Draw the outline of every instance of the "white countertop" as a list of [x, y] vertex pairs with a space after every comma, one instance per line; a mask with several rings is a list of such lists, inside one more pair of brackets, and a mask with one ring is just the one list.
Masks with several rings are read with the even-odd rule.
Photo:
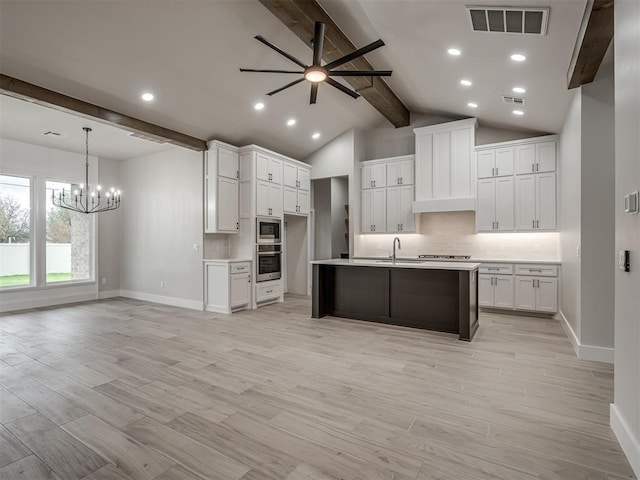
[[251, 259], [245, 259], [242, 258], [238, 259], [203, 259], [203, 262], [209, 262], [228, 263], [246, 262], [250, 262], [253, 260]]
[[481, 263], [450, 261], [429, 261], [419, 262], [413, 261], [409, 262], [398, 260], [394, 264], [390, 260], [378, 259], [380, 260], [370, 259], [330, 259], [328, 260], [320, 260], [309, 262], [312, 264], [317, 264], [343, 266], [357, 266], [380, 267], [403, 268], [442, 270], [472, 271], [478, 269]]
[[[479, 258], [473, 257], [469, 259], [449, 259], [445, 260], [431, 259], [424, 261], [437, 262], [455, 262], [470, 263], [493, 263], [526, 264], [538, 264], [557, 265], [561, 265], [562, 262], [558, 260], [539, 260], [507, 259], [501, 258], [503, 259]], [[373, 261], [383, 260], [386, 257], [363, 257], [358, 259]], [[401, 262], [407, 259], [406, 258], [398, 257], [397, 261]], [[410, 257], [410, 261], [416, 261], [416, 257]]]

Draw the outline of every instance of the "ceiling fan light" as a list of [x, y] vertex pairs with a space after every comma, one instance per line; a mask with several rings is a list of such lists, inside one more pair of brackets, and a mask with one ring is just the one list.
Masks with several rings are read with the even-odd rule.
[[318, 83], [324, 81], [327, 77], [327, 75], [325, 71], [321, 69], [310, 69], [306, 71], [304, 75], [306, 80], [307, 80], [314, 83]]

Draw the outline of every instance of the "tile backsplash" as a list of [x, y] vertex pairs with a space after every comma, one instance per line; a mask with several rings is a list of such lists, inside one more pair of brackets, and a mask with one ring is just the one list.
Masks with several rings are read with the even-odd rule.
[[228, 235], [222, 234], [204, 234], [204, 253], [203, 258], [208, 259], [224, 259], [229, 258], [229, 246]]
[[[559, 232], [511, 233], [475, 233], [475, 212], [458, 212], [425, 213], [416, 218], [420, 225], [419, 234], [398, 234], [403, 248], [396, 254], [401, 257], [414, 257], [420, 254], [467, 255], [477, 259], [533, 260], [560, 261]], [[382, 234], [378, 235], [356, 235], [354, 242], [354, 257], [377, 257], [390, 255], [395, 234]]]

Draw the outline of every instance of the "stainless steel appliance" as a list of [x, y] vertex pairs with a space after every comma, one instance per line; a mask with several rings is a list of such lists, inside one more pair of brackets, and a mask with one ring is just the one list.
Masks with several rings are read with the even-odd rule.
[[266, 217], [257, 217], [256, 224], [256, 244], [281, 244], [281, 220], [276, 218]]
[[282, 255], [281, 244], [264, 244], [257, 246], [256, 277], [257, 282], [280, 279], [282, 272], [282, 263], [281, 259]]

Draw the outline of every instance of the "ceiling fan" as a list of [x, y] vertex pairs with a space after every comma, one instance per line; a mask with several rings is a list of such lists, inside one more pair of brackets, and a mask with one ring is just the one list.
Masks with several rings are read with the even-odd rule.
[[313, 61], [312, 65], [306, 65], [300, 60], [268, 41], [260, 35], [253, 37], [304, 69], [299, 71], [268, 69], [250, 69], [240, 68], [240, 72], [252, 72], [294, 74], [302, 74], [302, 77], [282, 87], [267, 93], [267, 95], [271, 96], [299, 83], [306, 79], [311, 83], [310, 104], [316, 104], [319, 83], [324, 82], [354, 98], [359, 98], [359, 94], [336, 81], [330, 77], [359, 76], [379, 77], [392, 75], [392, 70], [375, 70], [371, 71], [351, 70], [333, 70], [336, 68], [378, 48], [385, 45], [380, 39], [322, 66], [321, 60], [323, 47], [325, 25], [321, 22], [315, 22], [315, 27], [313, 43]]

